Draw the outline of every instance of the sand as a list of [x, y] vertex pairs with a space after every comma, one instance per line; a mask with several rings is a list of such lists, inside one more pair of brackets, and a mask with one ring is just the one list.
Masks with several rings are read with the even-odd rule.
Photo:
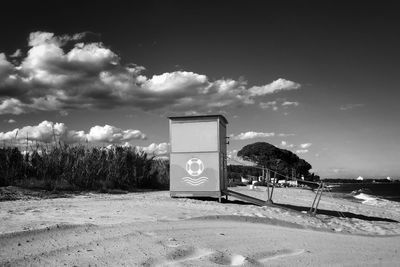
[[[224, 266], [396, 266], [400, 259], [400, 204], [363, 196], [360, 203], [324, 195], [320, 203], [321, 213], [311, 217], [304, 212], [311, 205], [314, 193], [308, 190], [289, 188], [276, 188], [274, 199], [278, 206], [259, 207], [232, 199], [227, 203], [184, 198], [170, 199], [168, 191], [125, 194], [127, 195], [86, 194], [65, 198], [20, 200], [0, 202], [0, 265], [11, 266], [89, 266]], [[266, 197], [265, 188], [250, 189], [237, 187], [231, 189], [262, 198]]]

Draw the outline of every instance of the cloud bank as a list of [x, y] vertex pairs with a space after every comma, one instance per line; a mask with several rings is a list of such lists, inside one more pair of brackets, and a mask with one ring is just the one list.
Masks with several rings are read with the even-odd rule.
[[143, 74], [146, 68], [133, 64], [122, 64], [119, 56], [101, 42], [84, 42], [87, 33], [79, 33], [71, 35], [57, 35], [47, 32], [32, 32], [28, 39], [29, 50], [25, 53], [19, 49], [8, 57], [13, 59], [9, 61], [4, 53], [0, 53], [0, 114], [19, 114], [35, 111], [63, 110], [89, 108], [103, 109], [124, 106], [131, 106], [142, 110], [180, 112], [206, 112], [244, 105], [252, 105], [263, 101], [264, 97], [278, 92], [299, 89], [301, 84], [281, 78], [265, 85], [248, 87], [245, 80], [222, 79], [212, 80], [205, 75], [186, 71], [180, 71], [168, 72], [148, 77]]
[[109, 125], [91, 127], [87, 134], [83, 131], [69, 130], [64, 123], [54, 123], [46, 120], [34, 126], [26, 126], [21, 128], [17, 128], [11, 131], [5, 132], [0, 132], [0, 142], [11, 142], [16, 145], [21, 144], [25, 144], [28, 137], [29, 142], [37, 141], [47, 143], [57, 142], [60, 141], [67, 144], [84, 143], [86, 142], [97, 143], [116, 144], [121, 145], [125, 143], [128, 143], [134, 140], [142, 140], [146, 139], [146, 135], [138, 130], [129, 129], [125, 130]]
[[163, 142], [165, 143], [158, 143], [160, 144], [153, 143], [146, 147], [141, 146], [137, 146], [138, 149], [142, 151], [143, 151], [149, 155], [153, 155], [159, 157], [164, 157], [168, 156], [169, 148], [169, 143]]

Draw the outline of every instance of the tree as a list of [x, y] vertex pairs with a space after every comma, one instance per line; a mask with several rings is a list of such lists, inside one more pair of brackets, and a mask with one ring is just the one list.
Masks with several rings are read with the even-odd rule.
[[291, 176], [291, 170], [295, 168], [297, 177], [303, 175], [307, 179], [311, 179], [309, 171], [312, 167], [310, 164], [303, 159], [301, 159], [295, 154], [290, 151], [283, 149], [278, 148], [268, 143], [264, 142], [259, 142], [247, 145], [240, 150], [237, 155], [245, 160], [253, 162], [261, 166], [272, 170], [280, 173], [287, 176]]

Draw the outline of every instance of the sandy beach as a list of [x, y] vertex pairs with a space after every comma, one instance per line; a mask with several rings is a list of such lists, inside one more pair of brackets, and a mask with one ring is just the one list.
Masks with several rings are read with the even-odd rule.
[[[359, 195], [359, 202], [324, 194], [320, 204], [320, 211], [315, 217], [306, 214], [316, 193], [309, 190], [294, 188], [276, 188], [274, 198], [275, 206], [259, 207], [231, 198], [223, 203], [210, 199], [169, 198], [169, 191], [134, 193], [118, 195], [88, 193], [61, 198], [47, 199], [34, 198], [0, 202], [0, 266], [111, 266], [222, 266], [396, 266], [399, 262], [400, 238], [400, 203]], [[266, 199], [265, 188], [260, 187], [254, 190], [237, 186], [234, 190], [260, 198]]]

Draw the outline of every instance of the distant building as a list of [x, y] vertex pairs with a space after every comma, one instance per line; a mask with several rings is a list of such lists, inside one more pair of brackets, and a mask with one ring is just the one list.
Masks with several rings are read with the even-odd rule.
[[250, 181], [250, 180], [243, 177], [241, 177], [241, 182], [244, 183], [249, 183]]
[[297, 180], [291, 181], [293, 180], [284, 181], [286, 180], [279, 180], [278, 183], [279, 184], [282, 186], [284, 186], [297, 187], [298, 185], [298, 184]]

